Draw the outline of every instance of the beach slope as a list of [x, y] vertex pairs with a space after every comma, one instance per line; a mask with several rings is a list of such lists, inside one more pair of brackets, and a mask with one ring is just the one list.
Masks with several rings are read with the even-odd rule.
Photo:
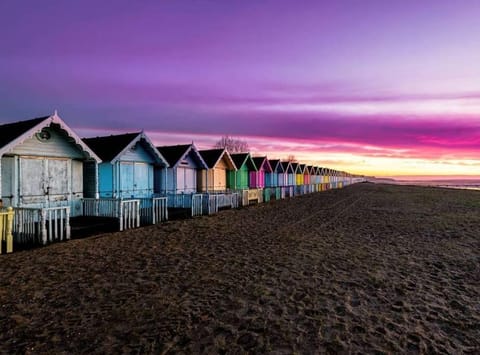
[[146, 353], [265, 353], [404, 352], [480, 352], [480, 192], [364, 183], [344, 188], [220, 213], [214, 216], [172, 222], [125, 232], [108, 234], [0, 256], [0, 352], [53, 353], [116, 353], [123, 352]]

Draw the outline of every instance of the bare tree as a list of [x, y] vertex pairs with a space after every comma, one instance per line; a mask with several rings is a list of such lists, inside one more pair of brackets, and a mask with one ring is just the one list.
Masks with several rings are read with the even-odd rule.
[[223, 136], [221, 139], [215, 143], [215, 148], [226, 148], [229, 153], [234, 153], [247, 152], [249, 151], [249, 147], [247, 142], [243, 140], [227, 135]]
[[296, 155], [291, 154], [289, 156], [288, 154], [287, 161], [290, 162], [297, 162], [297, 160], [295, 156]]

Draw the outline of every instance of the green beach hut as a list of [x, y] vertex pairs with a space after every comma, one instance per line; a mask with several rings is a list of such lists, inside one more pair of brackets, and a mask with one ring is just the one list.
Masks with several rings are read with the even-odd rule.
[[232, 170], [228, 171], [228, 179], [227, 183], [229, 188], [233, 190], [249, 190], [249, 171], [257, 171], [256, 165], [254, 163], [250, 154], [251, 153], [238, 153], [236, 154], [231, 154], [231, 157], [237, 169], [236, 172]]

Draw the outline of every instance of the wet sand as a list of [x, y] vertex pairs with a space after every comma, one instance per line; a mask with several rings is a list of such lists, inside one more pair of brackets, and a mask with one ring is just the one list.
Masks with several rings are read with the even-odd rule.
[[0, 352], [13, 353], [271, 353], [340, 353], [345, 352], [480, 353], [480, 192], [407, 186], [360, 184], [354, 186], [236, 210], [224, 211], [214, 216], [172, 222], [121, 233], [112, 233], [0, 256]]

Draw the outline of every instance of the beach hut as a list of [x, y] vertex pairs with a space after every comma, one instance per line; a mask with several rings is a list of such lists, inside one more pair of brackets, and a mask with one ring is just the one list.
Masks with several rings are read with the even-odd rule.
[[269, 160], [270, 165], [273, 171], [266, 173], [266, 188], [270, 188], [272, 191], [272, 195], [277, 199], [284, 198], [285, 196], [282, 189], [285, 185], [285, 178], [286, 174], [285, 174], [283, 166], [280, 160]]
[[323, 168], [321, 167], [317, 167], [317, 177], [318, 191], [323, 191], [322, 187], [323, 179]]
[[316, 175], [317, 191], [322, 191], [322, 167], [317, 167]]
[[98, 165], [99, 185], [99, 198], [111, 198], [118, 199], [152, 197], [153, 194], [163, 192], [165, 183], [161, 186], [154, 186], [154, 175], [157, 169], [164, 172], [168, 164], [164, 157], [156, 150], [153, 144], [143, 131], [142, 132], [130, 133], [89, 138], [84, 138], [83, 141], [102, 159], [102, 163]]
[[249, 153], [238, 153], [234, 154], [231, 154], [231, 158], [234, 163], [237, 169], [233, 171], [228, 171], [228, 179], [227, 184], [230, 189], [235, 190], [244, 190], [249, 189], [249, 171], [253, 171], [256, 170], [256, 166], [253, 161]]
[[336, 170], [332, 170], [332, 188], [334, 188], [334, 189], [338, 188], [338, 171]]
[[320, 191], [319, 186], [319, 168], [316, 166], [312, 166], [311, 185], [312, 183], [313, 192], [317, 192]]
[[[208, 168], [206, 163], [193, 143], [192, 144], [168, 146], [162, 146], [157, 148], [161, 155], [165, 157], [169, 165], [167, 169], [167, 179], [166, 195], [168, 198], [168, 205], [169, 209], [173, 209], [189, 211], [191, 216], [195, 216], [202, 215], [202, 196], [198, 189], [198, 184], [197, 180], [198, 172]], [[178, 211], [181, 215], [183, 211]]]
[[202, 150], [199, 152], [203, 160], [205, 161], [207, 168], [198, 171], [198, 191], [209, 193], [224, 193], [228, 191], [227, 182], [227, 176], [229, 171], [235, 171], [236, 169], [235, 165], [230, 155], [226, 149], [211, 149], [209, 150]]
[[293, 163], [292, 164], [293, 169], [294, 167], [295, 175], [295, 195], [300, 195], [304, 194], [304, 176], [305, 164]]
[[285, 197], [292, 197], [294, 194], [294, 190], [296, 178], [295, 170], [293, 166], [292, 167], [292, 163], [287, 161], [288, 162], [283, 162], [281, 163], [284, 171], [285, 184], [283, 188]]
[[161, 155], [165, 157], [169, 165], [167, 169], [167, 184], [166, 193], [171, 194], [198, 193], [197, 175], [199, 170], [207, 169], [207, 165], [194, 144], [187, 144], [185, 145], [163, 146], [157, 147], [157, 149]]
[[313, 192], [312, 182], [313, 170], [313, 166], [307, 165], [305, 166], [304, 175], [304, 179], [305, 191], [306, 193], [310, 193]]
[[255, 188], [264, 189], [266, 182], [266, 174], [272, 172], [272, 168], [270, 165], [269, 161], [266, 156], [264, 157], [253, 157], [252, 159], [256, 167], [256, 170], [250, 171], [249, 174], [249, 182], [250, 188]]
[[219, 209], [226, 208], [234, 208], [238, 207], [239, 199], [239, 194], [230, 190], [227, 184], [227, 180], [228, 172], [232, 172], [236, 171], [236, 167], [230, 155], [226, 149], [212, 149], [208, 150], [201, 150], [200, 154], [207, 165], [207, 169], [198, 170], [198, 190], [206, 194], [203, 203], [203, 209], [205, 214], [212, 214], [217, 213]]
[[97, 165], [101, 160], [55, 112], [53, 115], [17, 122], [0, 125], [0, 196], [5, 207], [13, 206], [15, 215], [13, 227], [14, 244], [45, 243], [70, 238], [70, 217], [82, 215], [82, 201], [84, 197], [95, 197], [97, 190]]
[[266, 178], [266, 174], [272, 172], [272, 168], [270, 165], [269, 161], [266, 156], [262, 157], [256, 157], [252, 158], [257, 169], [249, 172], [249, 181], [250, 189], [259, 189], [258, 193], [262, 195], [262, 201], [269, 201], [271, 197], [272, 190], [269, 188], [265, 190]]
[[334, 182], [333, 173], [334, 173], [333, 169], [328, 168], [327, 171], [327, 178], [328, 182], [327, 185], [327, 189], [332, 189], [334, 185], [333, 182]]
[[304, 165], [297, 163], [291, 163], [293, 170], [294, 168], [295, 174], [295, 184], [296, 186], [303, 185], [303, 181], [304, 177], [303, 175]]
[[283, 168], [281, 164], [280, 160], [269, 160], [269, 163], [272, 169], [272, 171], [265, 174], [265, 186], [268, 187], [275, 187], [280, 186], [279, 183], [279, 172], [280, 170], [283, 174]]
[[[89, 217], [104, 218], [112, 218], [118, 221], [120, 230], [132, 228], [147, 224], [154, 224], [167, 218], [166, 199], [157, 195], [164, 192], [166, 184], [165, 173], [168, 164], [164, 157], [159, 153], [147, 135], [143, 132], [138, 132], [88, 138], [82, 140], [102, 159], [102, 163], [98, 165], [98, 199], [84, 199], [85, 215]], [[155, 183], [161, 180], [161, 184]]]
[[241, 200], [243, 205], [249, 204], [249, 201], [259, 201], [259, 198], [257, 189], [250, 189], [249, 180], [249, 172], [257, 170], [256, 166], [251, 157], [250, 153], [239, 153], [230, 155], [237, 169], [236, 171], [228, 171], [228, 179], [227, 183], [229, 188], [233, 190], [239, 190], [242, 196]]

